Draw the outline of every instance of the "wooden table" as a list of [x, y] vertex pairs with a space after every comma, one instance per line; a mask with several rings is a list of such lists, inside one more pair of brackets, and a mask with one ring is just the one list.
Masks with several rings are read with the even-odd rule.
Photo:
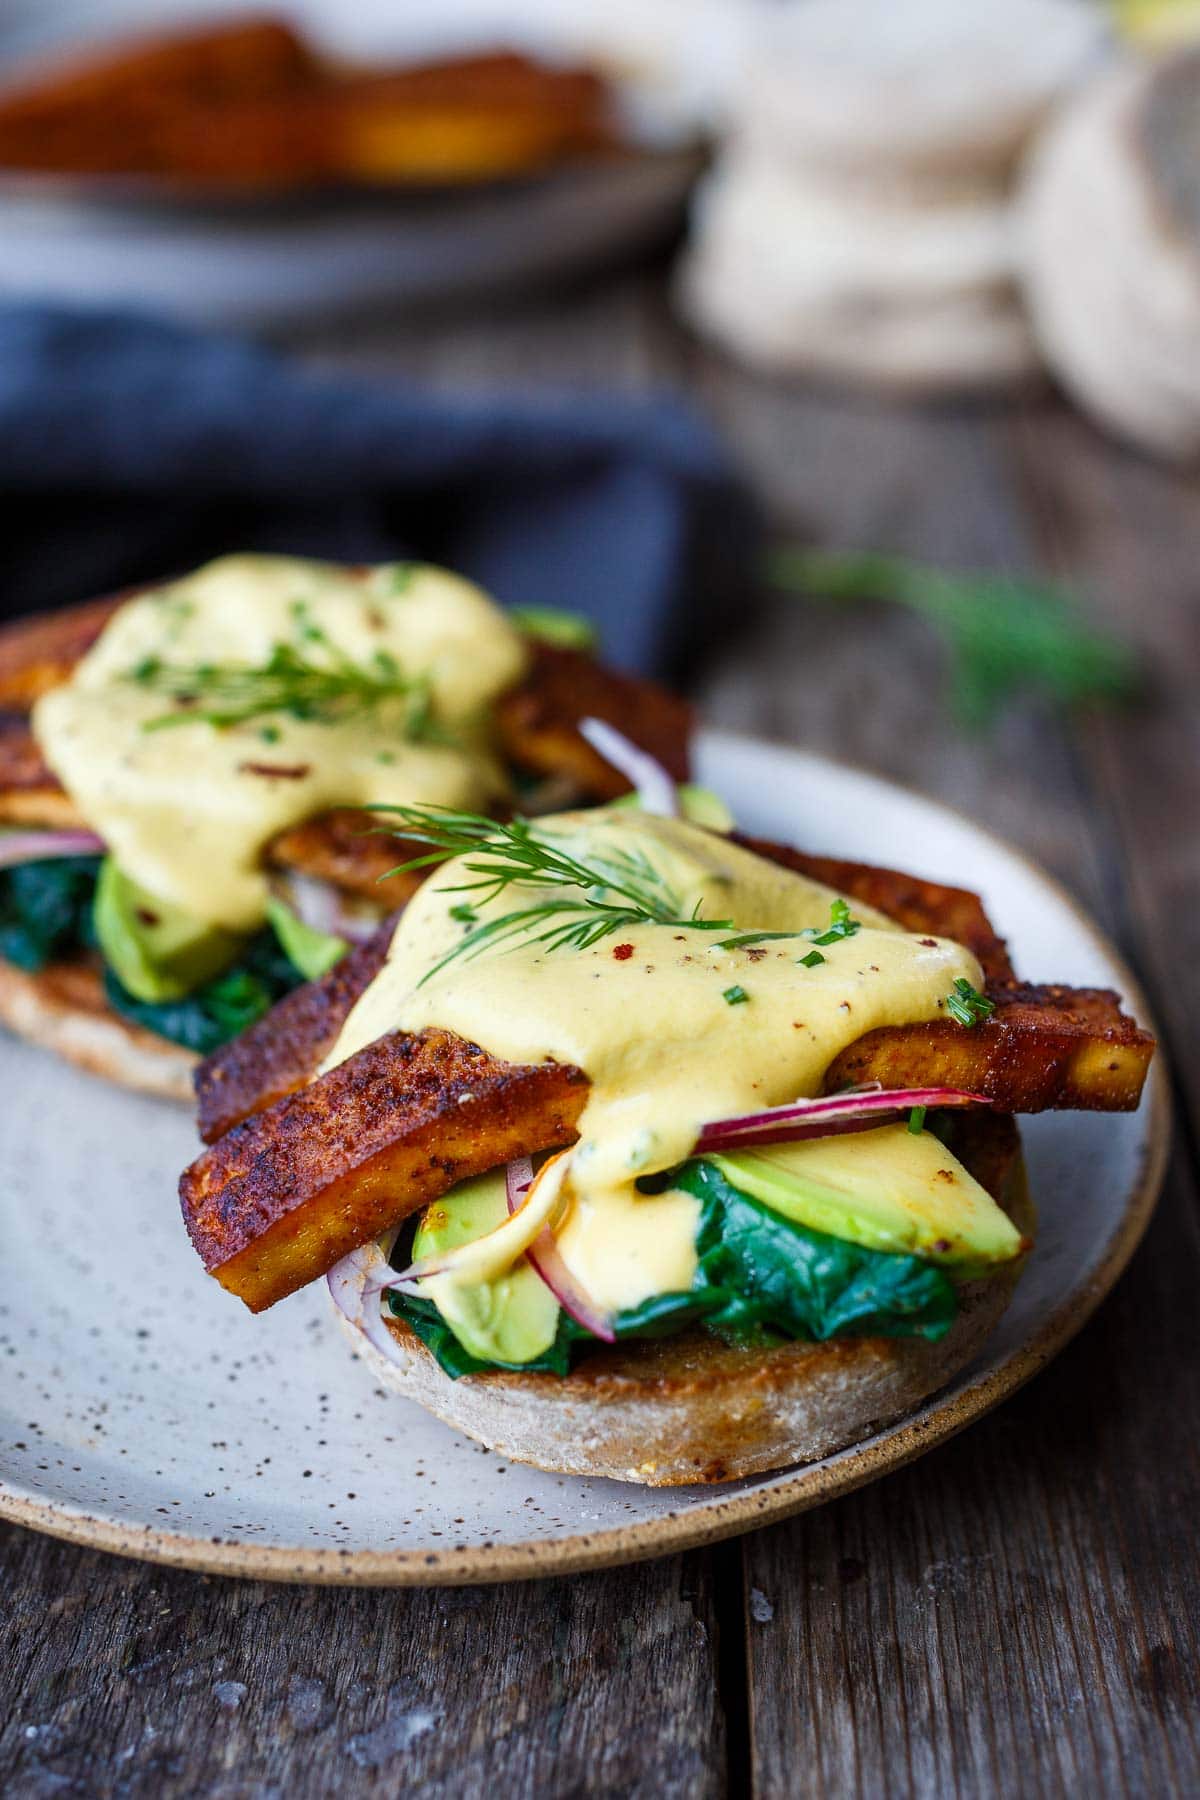
[[1049, 569], [1080, 578], [1099, 615], [1142, 645], [1156, 666], [1158, 690], [1144, 711], [1057, 720], [1018, 708], [989, 739], [964, 738], [946, 719], [940, 654], [921, 623], [883, 609], [843, 617], [784, 598], [739, 621], [723, 654], [698, 673], [697, 694], [709, 719], [850, 758], [962, 807], [1039, 858], [1081, 898], [1140, 969], [1173, 1049], [1181, 1092], [1174, 1162], [1159, 1212], [1131, 1271], [1082, 1336], [1024, 1392], [956, 1441], [865, 1491], [742, 1541], [640, 1567], [518, 1587], [372, 1593], [289, 1589], [162, 1572], [5, 1529], [0, 1791], [9, 1796], [219, 1796], [226, 1800], [334, 1795], [864, 1795], [1180, 1795], [1200, 1792], [1200, 1615], [1196, 1547], [1200, 1505], [1200, 1241], [1195, 1095], [1200, 979], [1200, 487], [1119, 450], [1047, 397], [996, 410], [906, 411], [750, 379], [684, 340], [671, 324], [659, 282], [645, 276], [486, 323], [463, 318], [366, 333], [324, 360], [470, 386], [519, 379], [641, 388], [650, 380], [686, 381], [736, 445], [777, 526], [814, 541], [898, 549], [950, 564]]

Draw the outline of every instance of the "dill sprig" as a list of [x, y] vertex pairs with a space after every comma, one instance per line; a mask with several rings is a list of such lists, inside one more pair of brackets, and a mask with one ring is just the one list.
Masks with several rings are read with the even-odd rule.
[[1059, 704], [1130, 699], [1141, 684], [1141, 666], [1130, 647], [1090, 626], [1071, 595], [1047, 582], [991, 574], [952, 574], [884, 554], [831, 552], [784, 547], [769, 558], [768, 577], [774, 585], [815, 598], [843, 602], [878, 600], [902, 604], [927, 619], [946, 640], [952, 657], [952, 702], [963, 723], [975, 729], [989, 725], [1005, 702], [1021, 690], [1038, 689]]
[[[680, 931], [733, 932], [716, 943], [722, 951], [748, 948], [769, 940], [801, 937], [828, 945], [861, 929], [843, 899], [832, 901], [830, 926], [822, 933], [812, 928], [797, 932], [735, 931], [732, 920], [702, 918], [699, 900], [689, 914], [679, 894], [642, 849], [593, 852], [586, 862], [541, 836], [521, 817], [503, 824], [479, 815], [438, 807], [375, 806], [369, 810], [388, 814], [398, 823], [380, 828], [385, 834], [426, 847], [425, 852], [402, 863], [380, 879], [425, 868], [459, 857], [473, 878], [438, 891], [472, 896], [450, 908], [451, 916], [471, 928], [422, 978], [422, 985], [459, 956], [470, 958], [519, 936], [549, 949], [584, 950], [616, 932], [649, 923]], [[513, 889], [556, 890], [553, 898], [531, 900], [495, 917], [478, 918], [478, 910]], [[562, 888], [578, 890], [575, 895], [562, 895]]]
[[347, 655], [310, 616], [302, 601], [293, 606], [300, 643], [277, 642], [262, 665], [244, 666], [213, 663], [177, 664], [151, 654], [129, 671], [128, 679], [143, 687], [170, 697], [174, 709], [143, 722], [142, 730], [151, 732], [201, 721], [223, 729], [279, 713], [301, 721], [331, 723], [387, 702], [399, 702], [398, 734], [411, 741], [448, 741], [434, 717], [429, 679], [406, 674], [389, 651], [378, 648], [364, 664]]
[[[460, 857], [472, 878], [439, 891], [472, 896], [452, 909], [452, 915], [469, 925], [477, 910], [513, 890], [530, 890], [530, 898], [502, 914], [481, 919], [422, 977], [425, 982], [458, 957], [470, 958], [519, 936], [547, 948], [584, 950], [616, 932], [649, 923], [690, 931], [731, 931], [733, 921], [701, 918], [699, 901], [689, 914], [681, 897], [643, 850], [622, 848], [590, 853], [587, 862], [540, 835], [522, 817], [501, 823], [482, 816], [439, 807], [386, 806], [370, 809], [388, 814], [397, 823], [381, 828], [388, 834], [427, 849], [387, 873], [391, 875], [418, 870]], [[758, 934], [745, 934], [746, 941], [757, 941]], [[728, 940], [722, 947], [735, 947], [737, 940]]]

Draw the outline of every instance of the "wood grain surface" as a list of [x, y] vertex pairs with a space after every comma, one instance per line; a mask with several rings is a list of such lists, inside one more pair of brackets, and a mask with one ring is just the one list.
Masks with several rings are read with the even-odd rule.
[[880, 607], [842, 613], [770, 595], [695, 676], [707, 717], [859, 762], [962, 807], [1048, 865], [1097, 917], [1140, 971], [1171, 1040], [1180, 1104], [1173, 1168], [1159, 1213], [1129, 1273], [1079, 1340], [1025, 1391], [956, 1441], [876, 1486], [741, 1542], [643, 1567], [522, 1587], [377, 1593], [279, 1589], [154, 1570], [1, 1529], [0, 1794], [19, 1796], [213, 1796], [241, 1800], [350, 1794], [899, 1796], [1190, 1795], [1200, 1792], [1200, 1383], [1197, 1379], [1200, 1213], [1196, 1156], [1200, 956], [1200, 484], [1125, 454], [1047, 396], [992, 409], [911, 410], [758, 381], [703, 353], [672, 327], [658, 279], [634, 278], [485, 321], [457, 318], [356, 332], [352, 348], [307, 345], [318, 361], [476, 388], [517, 380], [640, 389], [652, 381], [687, 381], [729, 435], [781, 536], [907, 552], [949, 565], [1048, 570], [1079, 581], [1096, 613], [1146, 650], [1156, 685], [1141, 709], [1061, 719], [1018, 705], [983, 739], [958, 733], [944, 709], [942, 655], [921, 622]]

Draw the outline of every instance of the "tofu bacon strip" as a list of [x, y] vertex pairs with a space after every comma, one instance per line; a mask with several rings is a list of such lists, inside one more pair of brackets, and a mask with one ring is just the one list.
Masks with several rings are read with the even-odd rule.
[[179, 1184], [183, 1214], [192, 1241], [210, 1273], [257, 1312], [324, 1274], [352, 1249], [378, 1235], [454, 1185], [522, 1155], [573, 1140], [589, 1087], [580, 1070], [551, 1062], [533, 1068], [510, 1065], [449, 1032], [386, 1035], [316, 1081], [234, 1128], [186, 1170]]

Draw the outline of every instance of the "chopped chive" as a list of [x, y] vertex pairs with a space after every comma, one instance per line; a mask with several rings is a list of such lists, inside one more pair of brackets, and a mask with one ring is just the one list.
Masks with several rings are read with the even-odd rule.
[[829, 927], [819, 934], [816, 928], [806, 928], [798, 935], [810, 939], [820, 945], [828, 945], [854, 935], [861, 929], [861, 922], [852, 918], [848, 905], [843, 899], [837, 898], [831, 904], [831, 919]]
[[728, 950], [745, 948], [769, 941], [795, 938], [798, 934], [794, 932], [772, 931], [762, 931], [744, 933], [718, 942], [717, 948]]
[[458, 903], [450, 908], [450, 917], [458, 922], [469, 924], [475, 923], [478, 915], [474, 907], [467, 903]]
[[914, 1107], [910, 1110], [907, 1129], [911, 1135], [918, 1135], [923, 1131], [927, 1108], [923, 1105]]
[[825, 963], [827, 959], [823, 956], [819, 950], [814, 949], [798, 960], [799, 964], [808, 968], [812, 968]]
[[740, 985], [734, 985], [723, 991], [722, 999], [730, 1006], [746, 1003], [750, 997], [746, 990]]
[[946, 998], [946, 1009], [959, 1024], [967, 1028], [973, 1027], [989, 1017], [995, 1010], [995, 1004], [963, 978], [958, 978], [954, 984], [953, 991]]

